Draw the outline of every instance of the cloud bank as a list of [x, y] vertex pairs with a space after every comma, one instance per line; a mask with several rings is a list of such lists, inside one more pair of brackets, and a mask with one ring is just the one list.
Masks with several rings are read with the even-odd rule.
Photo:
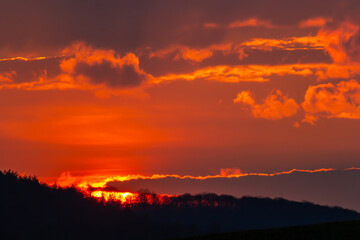
[[360, 170], [356, 169], [349, 169], [347, 170], [337, 170], [312, 172], [307, 172], [295, 171], [288, 174], [283, 174], [271, 176], [265, 176], [253, 175], [231, 178], [221, 177], [205, 179], [195, 179], [187, 178], [183, 179], [175, 177], [169, 177], [154, 179], [136, 179], [124, 181], [117, 181], [109, 182], [105, 185], [119, 191], [124, 191], [136, 192], [142, 189], [146, 189], [161, 194], [178, 194], [189, 193], [193, 194], [207, 192], [213, 192], [219, 194], [230, 194], [238, 197], [245, 196], [280, 197], [292, 200], [301, 201], [306, 201], [333, 206], [335, 205], [360, 211], [360, 190], [354, 186], [354, 182], [360, 181]]

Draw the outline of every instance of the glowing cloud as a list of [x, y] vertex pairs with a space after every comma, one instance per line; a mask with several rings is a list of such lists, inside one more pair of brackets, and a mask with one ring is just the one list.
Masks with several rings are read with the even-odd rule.
[[194, 50], [196, 49], [183, 48], [175, 57], [175, 59], [181, 58], [185, 60], [188, 60], [196, 62], [200, 62], [212, 56], [213, 54], [214, 53], [210, 50], [206, 49]]
[[350, 63], [354, 61], [358, 61], [359, 57], [358, 36], [359, 27], [349, 22], [343, 22], [338, 28], [334, 29], [323, 28], [318, 32], [317, 37], [324, 45], [325, 49], [330, 55], [334, 62], [340, 64]]
[[261, 27], [270, 28], [274, 28], [279, 27], [274, 25], [269, 21], [267, 20], [263, 20], [255, 18], [251, 18], [241, 21], [236, 21], [228, 25], [230, 26], [227, 27], [231, 28], [235, 28], [252, 27]]
[[299, 27], [302, 28], [318, 27], [322, 27], [326, 25], [329, 22], [333, 20], [330, 18], [314, 17], [316, 18], [312, 18], [305, 20], [304, 20], [299, 23]]
[[245, 42], [241, 43], [242, 46], [246, 46], [251, 48], [256, 49], [267, 51], [270, 51], [275, 48], [276, 49], [290, 50], [313, 49], [324, 49], [324, 45], [322, 42], [318, 37], [314, 36], [305, 36], [303, 37], [296, 37], [281, 39], [273, 39], [259, 38], [255, 38]]
[[303, 122], [307, 122], [313, 124], [321, 117], [330, 118], [337, 118], [360, 119], [360, 84], [354, 80], [348, 81], [343, 81], [335, 85], [331, 83], [324, 84], [320, 84], [315, 86], [310, 86], [307, 90], [305, 96], [305, 101], [301, 104], [306, 114], [305, 119], [304, 117]]
[[244, 52], [243, 46], [235, 44], [228, 43], [226, 44], [220, 44], [212, 45], [208, 47], [204, 48], [190, 48], [186, 46], [179, 45], [171, 46], [167, 48], [158, 50], [150, 53], [148, 58], [153, 58], [155, 57], [160, 58], [164, 58], [175, 54], [174, 60], [180, 60], [180, 59], [191, 62], [201, 62], [206, 59], [212, 57], [215, 51], [221, 52], [224, 55], [234, 54], [238, 54], [238, 58], [241, 60], [247, 56]]
[[13, 80], [12, 79], [15, 74], [16, 76], [16, 72], [14, 71], [10, 72], [5, 72], [0, 74], [0, 84], [3, 83], [11, 83]]
[[275, 120], [293, 116], [297, 113], [299, 107], [298, 106], [294, 99], [284, 96], [280, 90], [276, 90], [269, 94], [265, 100], [263, 104], [255, 104], [255, 101], [251, 95], [249, 91], [243, 91], [238, 94], [236, 99], [234, 99], [234, 103], [241, 103], [245, 104], [249, 106], [254, 117], [257, 118], [262, 118], [271, 120]]
[[197, 70], [191, 73], [179, 74], [170, 74], [166, 75], [153, 79], [154, 83], [159, 83], [165, 81], [185, 80], [190, 81], [201, 79], [217, 81], [224, 82], [245, 82], [249, 81], [258, 82], [264, 82], [269, 81], [268, 77], [272, 75], [284, 75], [286, 74], [304, 76], [313, 75], [312, 68], [319, 68], [321, 65], [309, 65], [295, 64], [293, 65], [279, 65], [275, 66], [257, 65], [247, 65], [229, 66], [225, 65], [208, 67]]
[[220, 175], [224, 177], [228, 176], [232, 176], [236, 175], [238, 176], [242, 174], [242, 171], [238, 168], [222, 168], [224, 169], [220, 169]]
[[91, 192], [91, 196], [92, 196], [96, 198], [102, 199], [102, 198], [106, 201], [120, 201], [120, 203], [124, 204], [129, 203], [129, 204], [137, 200], [139, 194], [127, 192], [111, 192], [98, 190], [98, 191]]

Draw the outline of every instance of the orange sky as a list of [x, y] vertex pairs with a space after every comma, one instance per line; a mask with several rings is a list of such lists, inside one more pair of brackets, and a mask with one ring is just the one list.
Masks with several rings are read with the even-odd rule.
[[175, 174], [181, 176], [216, 176], [223, 169], [237, 169], [243, 173], [270, 173], [288, 171], [292, 169], [319, 169], [323, 168], [344, 169], [359, 166], [360, 118], [360, 20], [358, 16], [360, 5], [357, 1], [250, 1], [139, 1], [88, 1], [85, 5], [67, 0], [51, 2], [45, 5], [40, 1], [17, 3], [5, 1], [0, 11], [2, 37], [0, 43], [0, 168], [17, 170], [22, 173], [34, 174], [48, 182], [59, 180], [68, 173], [78, 178], [111, 177], [132, 175]]

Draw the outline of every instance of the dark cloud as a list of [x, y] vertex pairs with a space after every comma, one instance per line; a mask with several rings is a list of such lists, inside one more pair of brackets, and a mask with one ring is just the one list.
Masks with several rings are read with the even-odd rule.
[[172, 73], [185, 73], [194, 71], [200, 68], [205, 68], [205, 67], [222, 65], [233, 66], [239, 65], [243, 66], [248, 65], [266, 65], [270, 66], [290, 64], [328, 63], [332, 63], [332, 59], [321, 49], [291, 50], [275, 49], [271, 51], [266, 51], [255, 49], [246, 48], [244, 51], [245, 56], [243, 58], [239, 58], [239, 53], [224, 53], [218, 50], [213, 51], [213, 55], [205, 59], [200, 62], [196, 63], [182, 59], [176, 58], [177, 52], [172, 53], [163, 58], [155, 57], [150, 58], [146, 55], [140, 58], [140, 66], [147, 72], [155, 76], [159, 76]]
[[247, 56], [242, 59], [239, 59], [238, 54], [232, 54], [225, 56], [219, 52], [215, 53], [212, 57], [205, 60], [201, 63], [202, 67], [208, 66], [225, 65], [272, 65], [295, 64], [320, 63], [330, 63], [331, 59], [326, 55], [325, 55], [323, 50], [280, 50], [264, 51], [256, 49], [246, 49], [245, 52]]
[[352, 61], [356, 62], [360, 62], [360, 31], [358, 30], [355, 34], [348, 39], [348, 41], [345, 41], [342, 43], [345, 51], [346, 51], [346, 53], [350, 59]]
[[3, 83], [0, 87], [32, 90], [63, 89], [73, 88], [74, 89], [95, 89], [135, 87], [141, 85], [142, 82], [153, 77], [139, 68], [139, 59], [135, 54], [129, 53], [121, 57], [112, 50], [106, 49], [95, 49], [88, 45], [82, 42], [77, 42], [65, 49], [61, 53], [63, 57], [46, 58], [46, 57], [28, 59], [26, 58], [13, 58], [0, 60], [0, 79]]
[[110, 87], [131, 87], [140, 85], [142, 81], [146, 79], [146, 75], [138, 72], [133, 65], [124, 65], [120, 67], [113, 67], [111, 62], [107, 61], [102, 61], [101, 63], [93, 65], [89, 65], [85, 63], [78, 63], [75, 68], [75, 71], [77, 74], [85, 76], [89, 78], [91, 83], [95, 84], [104, 83]]
[[338, 171], [334, 171], [311, 173], [297, 172], [275, 176], [248, 176], [236, 178], [215, 178], [203, 180], [189, 179], [190, 178], [183, 179], [171, 177], [156, 179], [145, 179], [131, 180], [122, 182], [116, 181], [107, 183], [108, 187], [116, 188], [119, 191], [126, 191], [135, 192], [141, 189], [148, 189], [156, 193], [173, 194], [213, 192], [219, 194], [230, 194], [238, 197], [245, 196], [280, 197], [292, 200], [303, 201], [309, 201], [321, 204], [330, 205], [336, 205], [360, 211], [360, 190], [353, 184], [360, 181], [360, 170], [352, 170]]
[[61, 72], [59, 65], [61, 58], [45, 58], [47, 59], [30, 60], [18, 59], [12, 60], [8, 60], [0, 61], [0, 73], [10, 73], [14, 72], [14, 74], [11, 74], [11, 80], [17, 83], [30, 82], [38, 79], [39, 76], [45, 75], [50, 78], [55, 76]]
[[84, 1], [58, 0], [52, 1], [36, 0], [31, 2], [24, 0], [14, 1], [6, 0], [2, 2], [0, 13], [0, 30], [2, 34], [0, 41], [4, 55], [16, 52], [25, 52], [32, 53], [37, 51], [43, 54], [61, 49], [75, 41], [85, 41], [97, 48], [101, 47], [113, 49], [122, 53], [134, 50], [141, 46], [150, 46], [154, 48], [162, 48], [171, 44], [184, 44], [190, 46], [204, 46], [222, 41], [229, 32], [223, 28], [203, 28], [205, 23], [215, 23], [221, 26], [226, 26], [234, 21], [257, 17], [271, 22], [276, 25], [295, 26], [302, 20], [317, 16], [332, 17], [338, 19], [350, 18], [357, 15], [360, 5], [357, 1], [324, 0], [320, 1], [290, 1], [280, 0], [272, 1], [258, 0], [254, 1], [224, 0], [201, 0], [197, 1], [183, 0], [174, 1], [160, 0], [149, 1], [145, 0], [109, 0], [105, 1], [95, 0]]

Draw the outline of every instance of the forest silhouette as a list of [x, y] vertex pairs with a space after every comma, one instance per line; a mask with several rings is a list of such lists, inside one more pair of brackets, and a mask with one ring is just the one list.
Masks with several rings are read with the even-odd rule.
[[0, 172], [0, 214], [1, 218], [0, 231], [0, 239], [159, 239], [178, 238], [206, 234], [291, 226], [360, 219], [360, 214], [354, 211], [335, 207], [320, 206], [307, 202], [295, 202], [282, 199], [259, 198], [249, 197], [236, 198], [231, 196], [211, 194], [206, 193], [197, 195], [186, 194], [172, 197], [163, 198], [156, 194], [146, 193], [140, 194], [136, 201], [130, 204], [122, 204], [116, 201], [108, 201], [96, 199], [74, 187], [63, 188], [56, 185], [50, 186], [41, 182], [34, 176], [23, 176], [10, 170]]

